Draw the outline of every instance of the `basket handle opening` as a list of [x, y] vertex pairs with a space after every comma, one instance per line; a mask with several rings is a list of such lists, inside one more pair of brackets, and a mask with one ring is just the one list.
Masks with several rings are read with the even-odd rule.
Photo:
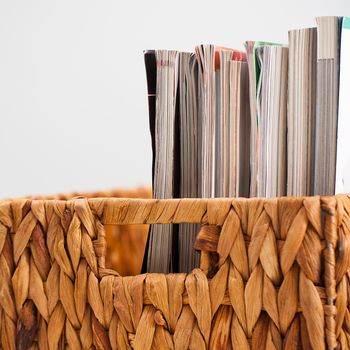
[[[109, 198], [104, 201], [102, 222], [103, 220], [104, 225], [157, 224], [198, 224], [202, 225], [200, 232], [199, 241], [205, 232], [211, 233], [206, 230], [215, 230], [210, 234], [215, 234], [212, 240], [218, 242], [218, 235], [230, 209], [232, 204], [232, 199], [228, 198], [198, 199], [190, 198], [156, 200], [158, 199], [135, 199]], [[212, 276], [217, 270], [218, 254], [212, 249], [208, 256], [206, 247], [200, 245], [198, 239], [194, 245], [194, 249], [201, 251], [200, 266], [207, 276]], [[88, 203], [93, 204], [94, 199], [90, 199]], [[209, 238], [208, 235], [205, 239]]]

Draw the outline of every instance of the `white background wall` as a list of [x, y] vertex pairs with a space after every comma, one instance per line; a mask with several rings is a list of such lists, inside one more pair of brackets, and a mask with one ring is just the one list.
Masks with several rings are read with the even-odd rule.
[[162, 0], [129, 1], [107, 0], [93, 1], [89, 0], [31, 1], [0, 0], [0, 197], [19, 196], [31, 194], [45, 194], [78, 190], [91, 190], [148, 185], [151, 181], [151, 156], [145, 76], [142, 50], [148, 48], [170, 48], [193, 51], [195, 44], [210, 43], [239, 48], [246, 39], [263, 40], [287, 43], [287, 29], [316, 25], [313, 18], [317, 15], [350, 15], [350, 0], [291, 1], [275, 0], [234, 1]]

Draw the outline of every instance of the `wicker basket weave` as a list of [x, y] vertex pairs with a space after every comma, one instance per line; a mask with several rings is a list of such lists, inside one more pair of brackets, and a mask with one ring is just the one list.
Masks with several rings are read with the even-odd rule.
[[[0, 315], [1, 344], [3, 349], [63, 349], [179, 349], [320, 349], [349, 348], [350, 332], [349, 294], [350, 234], [350, 200], [347, 196], [265, 199], [197, 199], [163, 200], [98, 198], [92, 199], [80, 198], [69, 200], [8, 200], [0, 202]], [[221, 232], [218, 236], [215, 230], [207, 229], [202, 232], [196, 244], [203, 249], [201, 267], [188, 274], [150, 274], [131, 277], [120, 277], [117, 272], [105, 268], [106, 245], [104, 225], [112, 224], [179, 223], [200, 223], [205, 227], [219, 226]], [[214, 270], [215, 276], [207, 278]], [[217, 266], [213, 265], [217, 254]]]
[[[120, 275], [125, 276], [135, 275], [140, 273], [145, 249], [148, 232], [148, 225], [105, 225], [107, 249], [106, 252], [106, 266], [117, 270]], [[151, 188], [138, 187], [129, 189], [119, 188], [107, 191], [91, 192], [77, 192], [66, 194], [59, 194], [48, 196], [41, 196], [31, 197], [28, 199], [53, 199], [66, 200], [80, 197], [93, 198], [105, 198], [109, 197], [116, 198], [151, 198]]]

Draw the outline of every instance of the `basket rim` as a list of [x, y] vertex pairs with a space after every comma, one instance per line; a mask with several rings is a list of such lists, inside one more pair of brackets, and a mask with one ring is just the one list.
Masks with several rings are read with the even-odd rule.
[[288, 196], [269, 198], [262, 197], [246, 198], [240, 197], [232, 198], [181, 198], [161, 199], [126, 197], [89, 197], [85, 195], [80, 195], [66, 199], [48, 198], [44, 197], [34, 198], [35, 197], [4, 199], [0, 200], [0, 211], [12, 206], [22, 206], [27, 202], [31, 205], [39, 204], [47, 207], [64, 206], [67, 210], [72, 209], [82, 201], [86, 201], [92, 212], [100, 218], [102, 223], [106, 225], [145, 224], [173, 224], [186, 223], [215, 224], [220, 225], [224, 220], [230, 208], [238, 206], [248, 206], [254, 204], [258, 204], [266, 206], [270, 204], [288, 205], [305, 204], [321, 206], [322, 202], [332, 199], [350, 198], [350, 194], [339, 194], [331, 196], [300, 196], [298, 197]]

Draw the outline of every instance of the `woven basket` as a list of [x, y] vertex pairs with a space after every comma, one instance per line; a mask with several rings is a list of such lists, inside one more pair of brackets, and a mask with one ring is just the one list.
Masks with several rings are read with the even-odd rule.
[[[285, 198], [275, 199], [197, 199], [163, 200], [99, 198], [92, 199], [80, 198], [69, 200], [9, 200], [0, 202], [0, 320], [2, 349], [81, 349], [215, 349], [320, 349], [349, 348], [350, 330], [348, 267], [350, 263], [350, 199], [345, 196], [332, 197]], [[106, 245], [104, 225], [126, 224], [179, 223], [202, 223], [196, 246], [202, 249], [201, 269], [195, 269], [189, 274], [148, 274], [131, 277], [120, 277], [117, 272], [105, 268]]]

